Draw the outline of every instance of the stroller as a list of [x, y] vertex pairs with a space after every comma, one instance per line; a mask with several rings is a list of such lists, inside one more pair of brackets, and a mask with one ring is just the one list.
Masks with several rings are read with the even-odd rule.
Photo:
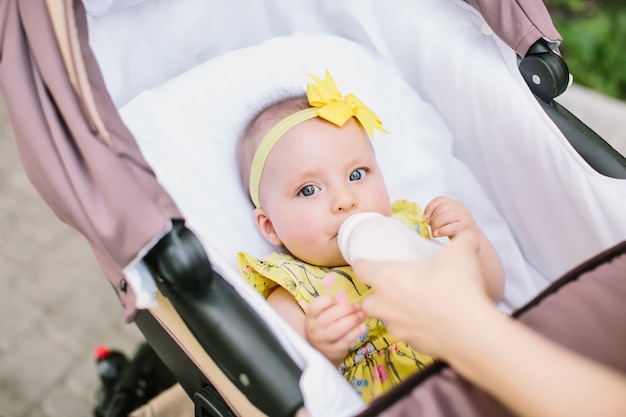
[[[443, 368], [441, 363], [421, 373], [402, 389], [367, 408], [331, 365], [286, 325], [257, 293], [239, 278], [234, 255], [238, 250], [263, 254], [271, 249], [256, 235], [234, 163], [234, 139], [255, 103], [280, 87], [303, 87], [308, 73], [320, 74], [328, 67], [339, 84], [373, 104], [395, 137], [374, 142], [391, 194], [424, 202], [441, 193], [464, 201], [502, 256], [507, 278], [503, 309], [516, 310], [577, 264], [625, 240], [626, 160], [553, 99], [567, 87], [569, 73], [549, 42], [506, 44], [506, 33], [496, 35], [477, 7], [458, 0], [399, 1], [392, 8], [385, 2], [285, 1], [281, 0], [213, 2], [192, 0], [62, 1], [8, 0], [0, 3], [1, 53], [0, 78], [21, 159], [31, 181], [59, 218], [84, 234], [124, 307], [124, 320], [134, 322], [192, 400], [198, 416], [372, 415]], [[536, 209], [538, 204], [558, 211]]]

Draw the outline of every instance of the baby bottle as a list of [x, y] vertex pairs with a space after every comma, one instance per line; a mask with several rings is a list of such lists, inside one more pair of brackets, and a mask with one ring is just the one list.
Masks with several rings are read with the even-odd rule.
[[399, 220], [391, 217], [387, 217], [377, 213], [369, 212], [354, 214], [347, 218], [341, 226], [338, 235], [338, 242], [339, 248], [346, 262], [351, 265], [356, 259], [362, 259], [383, 261], [410, 261], [420, 259], [433, 253], [441, 247], [440, 243], [426, 238], [408, 228]]

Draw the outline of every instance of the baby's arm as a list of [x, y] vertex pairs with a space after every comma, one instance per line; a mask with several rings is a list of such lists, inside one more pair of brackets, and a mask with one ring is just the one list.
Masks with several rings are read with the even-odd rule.
[[279, 286], [271, 293], [267, 299], [269, 303], [283, 319], [297, 331], [300, 335], [304, 337], [304, 326], [306, 316], [302, 309], [292, 295], [282, 287]]
[[364, 314], [361, 310], [359, 304], [351, 304], [338, 301], [332, 297], [321, 296], [309, 303], [308, 315], [305, 314], [297, 302], [289, 292], [280, 286], [271, 293], [267, 300], [278, 313], [315, 348], [321, 352], [324, 356], [336, 366], [340, 364], [347, 354], [350, 347], [365, 330], [364, 319]]
[[452, 239], [463, 230], [471, 231], [477, 240], [480, 265], [483, 273], [486, 278], [487, 292], [493, 301], [498, 302], [502, 299], [504, 288], [504, 273], [500, 259], [495, 249], [487, 237], [478, 226], [466, 206], [459, 201], [450, 199], [446, 197], [436, 197], [424, 208], [424, 216], [431, 229], [433, 237], [439, 237], [446, 236]]

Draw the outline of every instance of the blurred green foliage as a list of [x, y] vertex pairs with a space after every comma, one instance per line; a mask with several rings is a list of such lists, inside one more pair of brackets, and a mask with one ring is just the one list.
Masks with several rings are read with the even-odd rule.
[[545, 0], [545, 4], [550, 12], [555, 26], [562, 36], [564, 40], [560, 48], [562, 54], [576, 83], [583, 85], [619, 99], [626, 100], [626, 1], [622, 0]]

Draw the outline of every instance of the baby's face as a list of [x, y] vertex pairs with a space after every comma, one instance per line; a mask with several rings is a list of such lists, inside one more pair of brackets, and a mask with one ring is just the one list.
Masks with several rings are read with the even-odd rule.
[[337, 237], [339, 228], [345, 219], [352, 214], [360, 212], [376, 212], [387, 216], [391, 215], [391, 206], [385, 183], [369, 139], [356, 119], [351, 119], [341, 128], [318, 118], [313, 118], [290, 129], [276, 144], [267, 158], [261, 179], [259, 191], [261, 209], [254, 210], [258, 227], [267, 240], [276, 245], [283, 245], [296, 257], [308, 263], [324, 266], [338, 266], [346, 264], [338, 248]]

